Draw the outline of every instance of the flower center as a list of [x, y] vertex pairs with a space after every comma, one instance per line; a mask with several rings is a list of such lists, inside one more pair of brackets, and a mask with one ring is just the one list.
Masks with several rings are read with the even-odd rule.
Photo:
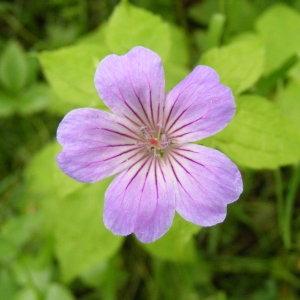
[[150, 137], [149, 140], [149, 144], [155, 147], [159, 146], [159, 142], [156, 138]]
[[141, 131], [142, 136], [141, 141], [142, 143], [145, 147], [148, 152], [152, 152], [155, 156], [163, 157], [163, 155], [165, 151], [168, 147], [170, 145], [171, 141], [164, 132], [162, 126], [158, 125], [157, 124], [157, 128], [154, 130], [147, 127], [143, 127], [140, 129]]

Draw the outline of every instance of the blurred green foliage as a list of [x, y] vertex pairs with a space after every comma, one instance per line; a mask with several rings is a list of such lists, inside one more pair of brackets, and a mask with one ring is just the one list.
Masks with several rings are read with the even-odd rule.
[[[0, 299], [34, 300], [105, 299], [150, 299], [251, 300], [300, 299], [300, 220], [299, 216], [300, 152], [300, 34], [300, 6], [298, 0], [162, 0], [136, 0], [120, 2], [116, 0], [77, 0], [19, 1], [0, 2], [0, 223]], [[55, 142], [55, 131], [62, 116], [74, 107], [94, 107], [106, 109], [93, 87], [94, 71], [99, 61], [109, 53], [123, 53], [136, 45], [143, 45], [161, 54], [165, 69], [167, 90], [174, 86], [197, 64], [207, 64], [218, 70], [222, 82], [230, 86], [236, 96], [237, 112], [233, 121], [226, 129], [215, 136], [200, 142], [221, 149], [243, 169], [244, 193], [239, 201], [229, 206], [227, 219], [224, 223], [211, 228], [200, 228], [183, 220], [177, 216], [171, 229], [162, 239], [145, 246], [132, 237], [117, 237], [105, 229], [101, 218], [104, 194], [110, 179], [91, 185], [79, 183], [63, 174], [54, 162], [60, 146]]]

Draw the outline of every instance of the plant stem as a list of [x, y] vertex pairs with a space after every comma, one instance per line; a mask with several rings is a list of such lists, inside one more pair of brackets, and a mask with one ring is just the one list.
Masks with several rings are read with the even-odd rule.
[[291, 225], [294, 203], [297, 195], [300, 179], [300, 163], [297, 167], [296, 165], [293, 169], [292, 175], [289, 183], [286, 197], [284, 197], [283, 192], [282, 178], [281, 174], [280, 169], [275, 171], [276, 192], [277, 204], [277, 210], [279, 230], [280, 234], [281, 234], [284, 246], [286, 249], [290, 249], [292, 242]]
[[274, 173], [275, 179], [275, 185], [277, 208], [277, 216], [278, 226], [279, 232], [282, 237], [284, 243], [285, 245], [285, 241], [283, 237], [283, 226], [284, 208], [284, 204], [283, 189], [281, 172], [279, 168], [277, 169], [276, 169]]
[[180, 24], [183, 29], [185, 34], [185, 38], [186, 46], [188, 51], [189, 57], [188, 65], [191, 69], [194, 65], [193, 52], [193, 48], [192, 41], [190, 35], [190, 31], [187, 17], [186, 13], [187, 15], [185, 4], [183, 0], [177, 0], [176, 3], [176, 10], [177, 16], [179, 20]]
[[283, 222], [283, 229], [282, 227], [283, 233], [283, 240], [285, 241], [285, 245], [288, 250], [291, 246], [291, 223], [293, 211], [294, 203], [297, 195], [300, 179], [300, 164], [299, 164], [293, 168], [293, 171], [289, 186], [288, 185], [288, 190], [285, 203], [285, 206]]

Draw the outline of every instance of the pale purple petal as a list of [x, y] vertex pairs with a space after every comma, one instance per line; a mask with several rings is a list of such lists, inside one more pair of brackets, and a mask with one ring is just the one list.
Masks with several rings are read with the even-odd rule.
[[219, 151], [202, 146], [193, 144], [188, 144], [181, 146], [175, 147], [169, 155], [169, 159], [172, 165], [172, 170], [174, 175], [175, 185], [177, 189], [176, 210], [182, 217], [189, 221], [202, 226], [211, 226], [223, 221], [226, 216], [226, 208], [228, 204], [238, 199], [242, 191], [242, 181], [240, 172], [234, 163], [227, 157]]
[[147, 243], [151, 242], [159, 238], [166, 233], [171, 225], [174, 216], [175, 208], [175, 196], [173, 184], [167, 177], [167, 168], [161, 160], [157, 160], [153, 157], [145, 157], [144, 159], [138, 160], [135, 165], [118, 175], [113, 181], [106, 192], [105, 196], [104, 217], [104, 225], [116, 235], [127, 235], [134, 233], [140, 241]]
[[165, 86], [164, 79], [164, 73], [160, 57], [155, 53], [148, 49], [141, 47], [135, 47], [123, 56], [113, 55], [109, 55], [101, 61], [97, 69], [94, 80], [96, 88], [100, 96], [107, 106], [115, 113], [124, 117], [128, 118], [131, 122], [140, 126], [156, 127], [161, 117], [163, 103], [165, 98], [164, 91]]
[[58, 154], [57, 161], [60, 168], [68, 175], [79, 181], [86, 182], [94, 182], [100, 180], [117, 173], [129, 167], [141, 155], [139, 146], [136, 143], [136, 133], [130, 128], [130, 124], [126, 121], [106, 112], [95, 109], [85, 108], [73, 110], [66, 115], [60, 124], [57, 130], [57, 140], [63, 147], [62, 152]]
[[218, 75], [212, 68], [205, 66], [198, 66], [182, 81], [169, 92], [166, 99], [165, 114], [165, 130], [174, 143], [192, 142], [210, 136], [218, 132], [225, 127], [232, 118], [235, 111], [235, 102], [231, 90], [224, 85], [220, 84]]

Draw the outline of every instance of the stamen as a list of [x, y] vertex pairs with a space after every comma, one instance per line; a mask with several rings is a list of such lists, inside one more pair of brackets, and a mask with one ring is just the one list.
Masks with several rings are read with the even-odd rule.
[[148, 152], [152, 152], [154, 156], [161, 157], [163, 157], [165, 151], [171, 143], [167, 136], [164, 132], [164, 128], [159, 124], [157, 124], [157, 126], [155, 130], [151, 129], [146, 126], [144, 126], [140, 128], [141, 134], [142, 134], [141, 139], [138, 143], [146, 148]]

